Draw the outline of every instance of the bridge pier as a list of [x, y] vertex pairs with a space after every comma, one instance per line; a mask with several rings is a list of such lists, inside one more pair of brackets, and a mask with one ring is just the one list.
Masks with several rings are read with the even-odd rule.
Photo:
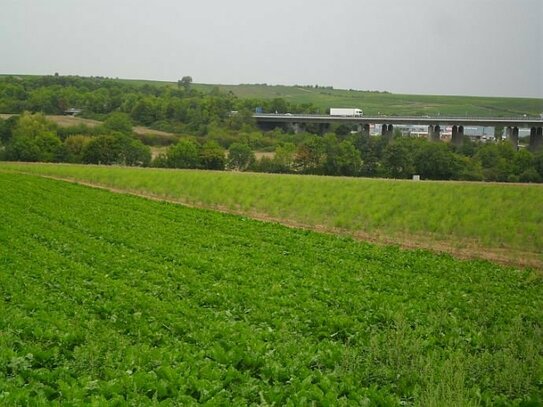
[[370, 135], [370, 124], [364, 124], [363, 126], [363, 130], [362, 132], [364, 135], [369, 137]]
[[543, 147], [543, 127], [532, 127], [530, 131], [529, 148], [532, 151], [536, 151]]
[[429, 125], [428, 130], [428, 135], [430, 140], [433, 141], [440, 141], [441, 137], [441, 130], [440, 125]]
[[454, 125], [452, 128], [452, 134], [451, 141], [454, 145], [459, 146], [463, 144], [464, 128], [462, 125], [456, 126], [458, 125]]
[[505, 140], [510, 141], [512, 136], [512, 127], [506, 127], [505, 132]]
[[391, 139], [392, 138], [394, 133], [394, 129], [392, 124], [386, 125], [388, 124], [383, 124], [381, 130], [381, 135], [386, 138], [389, 139]]
[[518, 127], [514, 127], [510, 126], [506, 128], [506, 137], [508, 141], [512, 143], [514, 148], [518, 150], [519, 140], [519, 131]]
[[265, 130], [269, 130], [279, 127], [290, 132], [310, 131], [314, 133], [325, 133], [330, 125], [342, 125], [350, 128], [357, 126], [358, 131], [365, 134], [370, 131], [365, 123], [380, 123], [382, 137], [389, 139], [394, 136], [394, 126], [404, 124], [409, 125], [428, 126], [428, 139], [437, 141], [445, 126], [452, 126], [452, 145], [462, 145], [464, 132], [464, 126], [494, 126], [496, 130], [496, 138], [500, 139], [501, 129], [505, 129], [507, 140], [518, 148], [519, 128], [525, 128], [530, 129], [530, 149], [543, 149], [543, 142], [541, 132], [543, 125], [543, 118], [528, 117], [518, 118], [489, 118], [433, 117], [423, 116], [419, 117], [383, 116], [366, 116], [362, 117], [354, 116], [347, 117], [318, 114], [274, 114], [256, 113], [252, 115], [256, 120], [257, 124]]

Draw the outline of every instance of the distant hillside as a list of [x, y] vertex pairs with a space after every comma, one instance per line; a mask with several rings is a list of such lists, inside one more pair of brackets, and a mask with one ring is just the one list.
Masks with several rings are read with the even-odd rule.
[[[363, 109], [365, 114], [410, 115], [501, 116], [521, 116], [525, 114], [531, 116], [537, 116], [543, 112], [543, 99], [494, 97], [421, 95], [406, 95], [381, 92], [335, 89], [327, 87], [291, 86], [258, 84], [220, 85], [194, 83], [192, 88], [205, 92], [209, 92], [216, 87], [225, 92], [231, 92], [240, 98], [263, 99], [282, 98], [291, 103], [300, 104], [312, 104], [320, 108], [324, 112], [331, 107], [355, 107]], [[176, 82], [145, 80], [115, 79], [120, 82], [141, 85], [166, 86], [177, 86]]]
[[217, 85], [193, 84], [197, 90], [210, 90], [216, 85], [223, 91], [231, 91], [237, 96], [243, 98], [260, 98], [265, 99], [282, 98], [292, 103], [311, 103], [322, 109], [333, 107], [355, 107], [363, 109], [366, 114], [376, 114], [441, 115], [496, 116], [539, 115], [543, 110], [543, 99], [487, 97], [411, 95], [394, 94], [382, 92], [376, 92], [293, 86], [241, 85]]
[[[543, 99], [494, 97], [461, 96], [417, 95], [408, 95], [383, 92], [335, 89], [328, 87], [291, 86], [256, 84], [220, 85], [193, 83], [193, 87], [198, 90], [208, 92], [217, 87], [224, 92], [231, 92], [240, 98], [267, 99], [282, 98], [291, 103], [300, 104], [310, 103], [320, 108], [323, 112], [330, 107], [355, 107], [363, 109], [365, 114], [412, 115], [500, 116], [540, 115], [543, 111]], [[131, 80], [125, 81], [143, 84], [177, 86], [174, 82]]]

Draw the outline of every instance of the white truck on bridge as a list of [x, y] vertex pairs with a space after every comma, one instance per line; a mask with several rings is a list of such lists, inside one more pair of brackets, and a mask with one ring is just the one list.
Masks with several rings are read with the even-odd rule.
[[330, 116], [334, 116], [353, 117], [358, 117], [363, 115], [363, 111], [361, 109], [351, 108], [330, 108]]

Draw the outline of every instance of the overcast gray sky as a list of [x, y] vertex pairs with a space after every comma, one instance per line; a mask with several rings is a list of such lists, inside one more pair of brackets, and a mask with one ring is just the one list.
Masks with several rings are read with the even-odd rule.
[[0, 0], [0, 73], [50, 74], [54, 73], [165, 80], [176, 80], [185, 75], [191, 75], [195, 82], [228, 84], [247, 83], [332, 85], [337, 88], [350, 88], [366, 90], [386, 90], [397, 93], [543, 97], [543, 0], [280, 0], [266, 1], [244, 0], [152, 0]]

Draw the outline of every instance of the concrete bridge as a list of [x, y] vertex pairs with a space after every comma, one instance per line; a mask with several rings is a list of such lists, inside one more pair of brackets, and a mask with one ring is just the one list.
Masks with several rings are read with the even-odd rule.
[[335, 116], [315, 114], [277, 114], [257, 113], [253, 115], [258, 124], [266, 126], [277, 124], [289, 124], [293, 126], [295, 131], [299, 130], [301, 125], [310, 124], [318, 124], [323, 131], [331, 124], [339, 124], [356, 125], [360, 132], [369, 134], [370, 124], [380, 124], [382, 136], [392, 136], [394, 129], [394, 125], [427, 125], [429, 137], [433, 140], [439, 140], [442, 129], [446, 126], [452, 126], [452, 143], [461, 144], [463, 139], [465, 126], [502, 127], [506, 129], [506, 136], [514, 145], [518, 147], [519, 128], [530, 128], [530, 148], [535, 150], [543, 147], [543, 117], [512, 117], [508, 118], [502, 117], [493, 118], [489, 117], [408, 116]]

